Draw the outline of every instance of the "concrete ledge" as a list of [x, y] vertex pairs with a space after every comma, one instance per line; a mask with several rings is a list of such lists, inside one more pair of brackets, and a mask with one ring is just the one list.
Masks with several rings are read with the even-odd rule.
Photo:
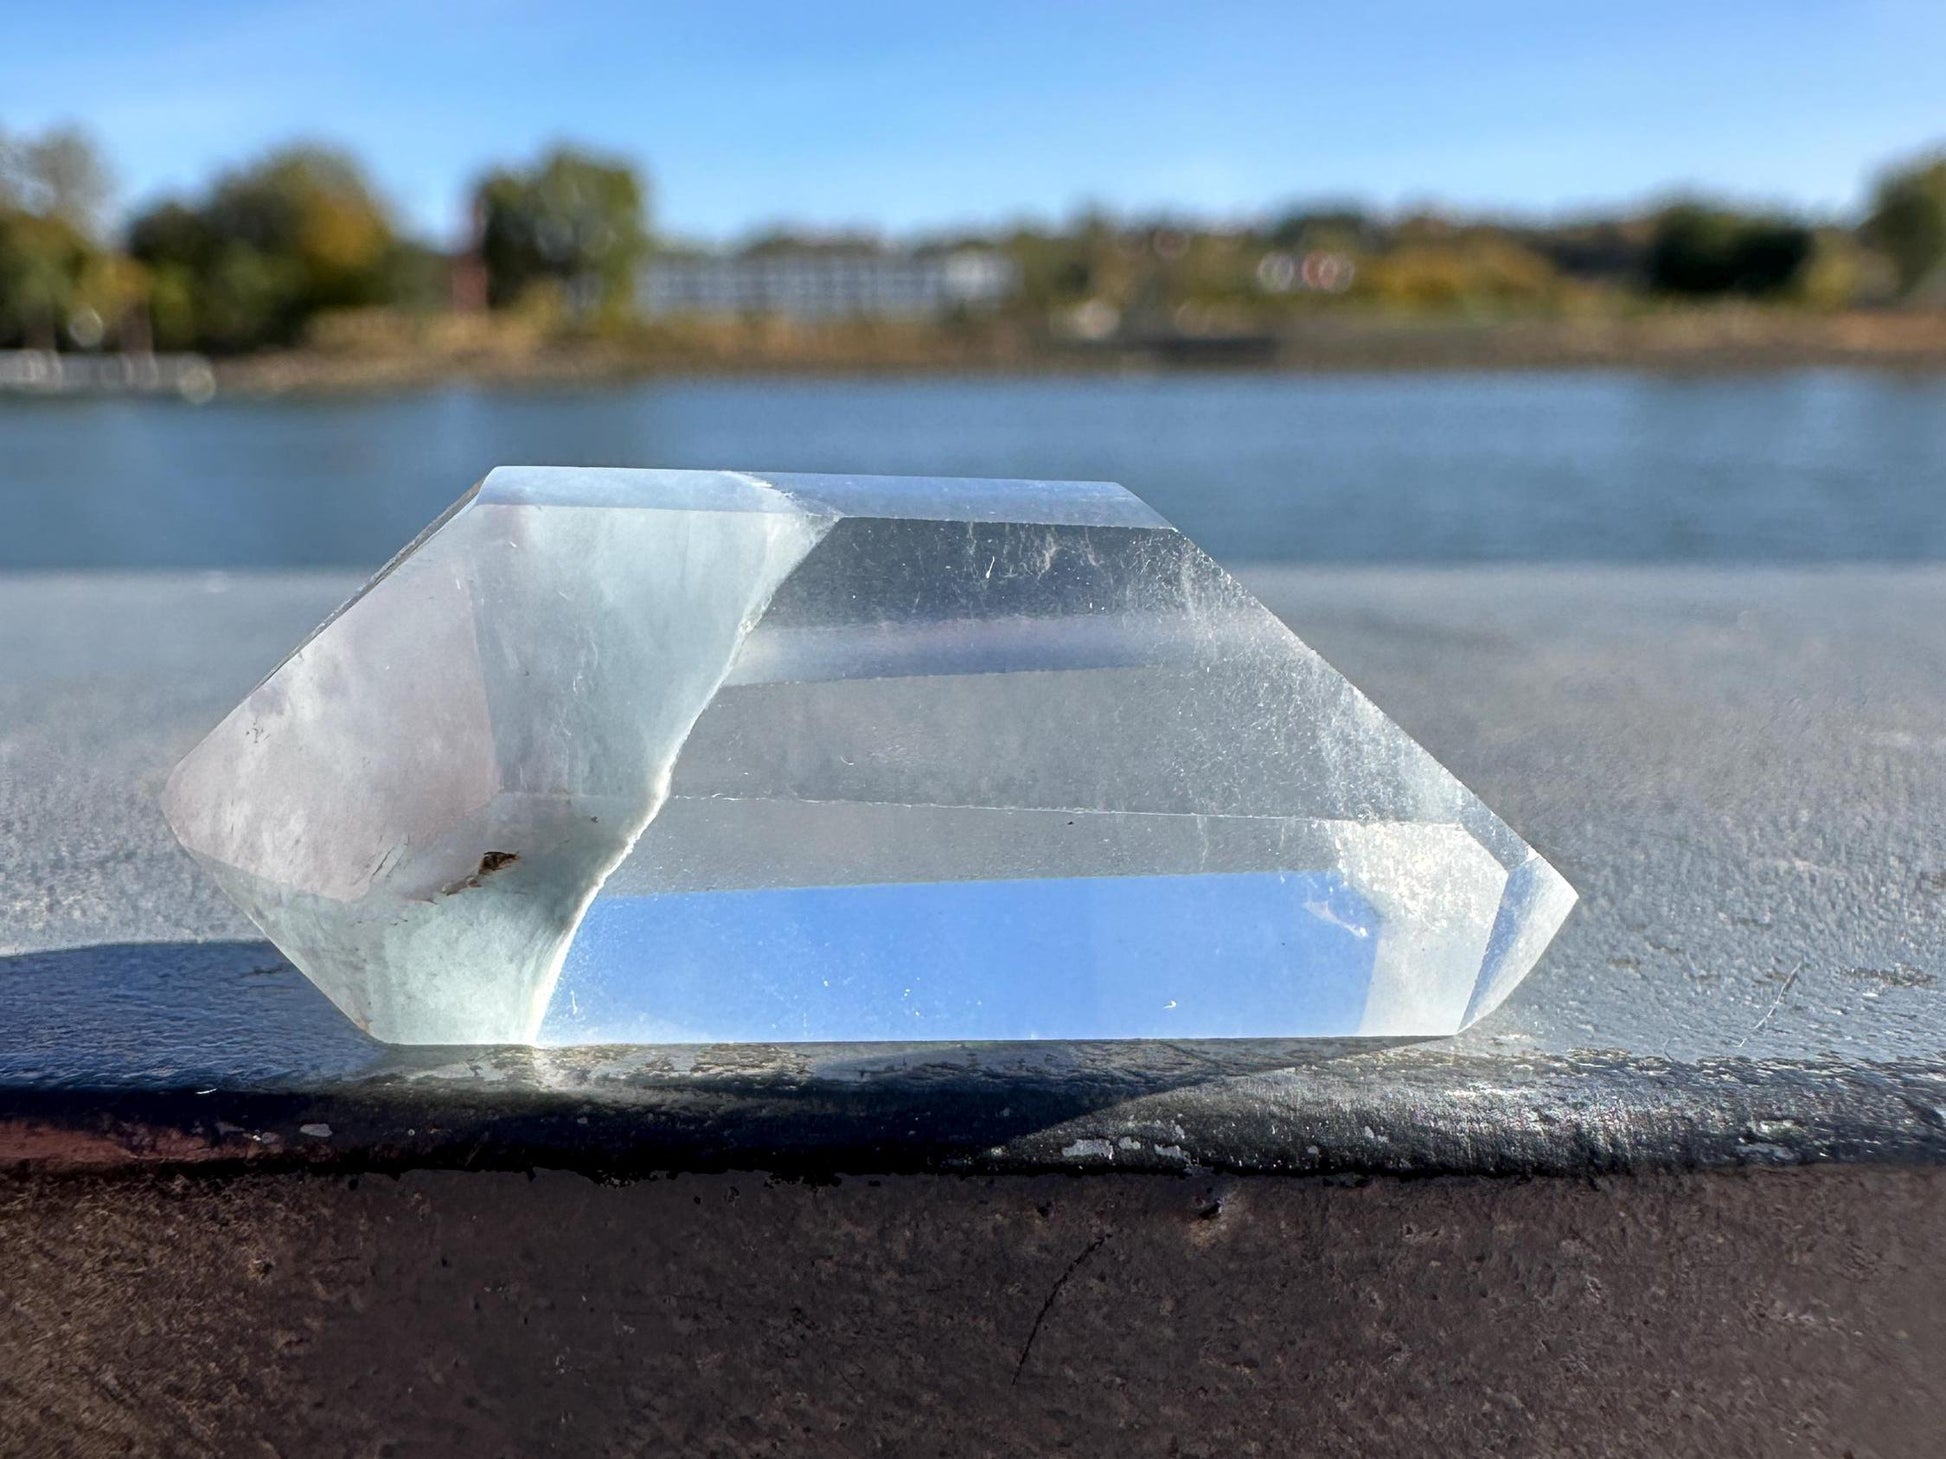
[[697, 1175], [612, 1186], [561, 1173], [0, 1181], [0, 1409], [9, 1415], [0, 1449], [27, 1454], [983, 1454], [1772, 1456], [1931, 1456], [1946, 1425], [1946, 1171], [1871, 1166], [1725, 1175], [1533, 1182], [906, 1176], [800, 1184], [751, 1175]]
[[1507, 1005], [1459, 1040], [1383, 1049], [1311, 1051], [1301, 1065], [1274, 1051], [1217, 1046], [1067, 1046], [954, 1053], [922, 1049], [390, 1050], [356, 1033], [205, 884], [168, 838], [152, 799], [169, 764], [353, 584], [340, 576], [55, 576], [0, 578], [0, 1168], [62, 1170], [196, 1164], [402, 1170], [418, 1166], [572, 1166], [610, 1173], [743, 1167], [792, 1172], [1105, 1169], [1436, 1173], [1591, 1172], [1813, 1161], [1934, 1162], [1946, 1155], [1946, 820], [1946, 571], [1858, 570], [1269, 570], [1245, 575], [1270, 603], [1563, 869], [1584, 900], [1544, 963]]

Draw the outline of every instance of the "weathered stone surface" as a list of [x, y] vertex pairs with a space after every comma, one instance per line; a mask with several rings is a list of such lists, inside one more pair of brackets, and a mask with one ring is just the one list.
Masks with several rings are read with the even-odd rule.
[[1946, 1170], [1853, 1169], [1566, 1180], [1321, 1181], [1207, 1177], [897, 1177], [790, 1183], [746, 1172], [609, 1185], [559, 1173], [0, 1181], [0, 1407], [10, 1419], [0, 1450], [25, 1454], [927, 1454], [1447, 1456], [1933, 1456], [1946, 1424]]
[[794, 1048], [413, 1050], [363, 1035], [261, 937], [173, 841], [155, 803], [168, 768], [357, 582], [345, 575], [55, 575], [0, 579], [0, 1162], [61, 1169], [239, 1160], [395, 1168], [417, 1163], [648, 1171], [733, 1165], [785, 1170], [1217, 1168], [1244, 1171], [1562, 1171], [1946, 1159], [1946, 820], [1945, 571], [1860, 567], [1723, 571], [1693, 569], [1243, 570], [1242, 580], [1561, 865], [1585, 898], [1540, 966], [1499, 1009], [1454, 1039], [1234, 1071], [1190, 1045], [1044, 1047], [955, 1069], [933, 1051]]

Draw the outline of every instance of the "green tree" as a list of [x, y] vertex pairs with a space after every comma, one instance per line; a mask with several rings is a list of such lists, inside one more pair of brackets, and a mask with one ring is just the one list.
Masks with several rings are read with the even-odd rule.
[[1270, 225], [1266, 241], [1275, 247], [1300, 250], [1321, 249], [1350, 254], [1372, 251], [1384, 245], [1386, 233], [1358, 204], [1347, 202], [1322, 202], [1289, 209]]
[[62, 220], [21, 211], [0, 212], [0, 343], [52, 350], [59, 344], [61, 330], [74, 308], [75, 285], [85, 266], [90, 251], [87, 240]]
[[1872, 210], [1863, 228], [1865, 239], [1890, 259], [1902, 293], [1911, 296], [1938, 290], [1946, 294], [1946, 153], [1887, 175], [1875, 189]]
[[91, 141], [77, 129], [57, 128], [34, 137], [0, 138], [0, 343], [54, 349], [67, 337], [90, 345], [100, 340], [107, 324], [126, 309], [132, 274], [101, 246], [95, 236], [111, 190], [107, 171]]
[[1748, 216], [1684, 203], [1666, 210], [1658, 220], [1646, 259], [1650, 285], [1663, 292], [1697, 297], [1735, 293], [1753, 296], [1775, 295], [1789, 288], [1811, 256], [1815, 242], [1812, 230], [1782, 218]]
[[157, 340], [233, 351], [295, 340], [319, 310], [385, 302], [392, 288], [399, 245], [387, 210], [353, 159], [334, 150], [302, 145], [281, 150], [244, 169], [223, 176], [201, 203], [163, 202], [132, 221], [128, 238], [130, 253], [151, 269]]
[[635, 269], [648, 247], [647, 186], [632, 164], [560, 147], [529, 169], [496, 171], [481, 182], [476, 193], [481, 253], [487, 270], [489, 303], [499, 308], [516, 302], [538, 282], [558, 283], [576, 312], [589, 312], [598, 307], [624, 307], [632, 297]]
[[0, 133], [0, 211], [19, 212], [59, 219], [86, 237], [96, 237], [113, 188], [109, 172], [90, 136], [77, 128], [62, 126], [33, 137], [10, 138]]

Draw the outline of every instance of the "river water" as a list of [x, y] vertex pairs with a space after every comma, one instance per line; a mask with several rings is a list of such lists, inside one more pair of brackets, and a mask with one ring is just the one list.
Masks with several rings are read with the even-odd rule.
[[1219, 557], [1236, 562], [1779, 562], [1946, 559], [1946, 378], [1865, 372], [1809, 372], [1689, 377], [1620, 372], [1305, 376], [1212, 374], [1082, 378], [664, 381], [568, 389], [453, 387], [390, 395], [276, 399], [0, 401], [0, 568], [375, 566], [492, 465], [511, 462], [1108, 479], [1130, 486]]

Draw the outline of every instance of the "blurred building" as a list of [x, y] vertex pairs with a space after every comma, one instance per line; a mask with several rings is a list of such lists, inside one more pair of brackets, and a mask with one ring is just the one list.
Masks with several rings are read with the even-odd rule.
[[1020, 283], [1018, 266], [1008, 256], [991, 250], [968, 249], [938, 254], [784, 252], [725, 257], [661, 257], [646, 265], [638, 282], [638, 302], [643, 313], [652, 317], [688, 314], [762, 314], [804, 319], [859, 317], [920, 319], [995, 307], [1016, 294]]

